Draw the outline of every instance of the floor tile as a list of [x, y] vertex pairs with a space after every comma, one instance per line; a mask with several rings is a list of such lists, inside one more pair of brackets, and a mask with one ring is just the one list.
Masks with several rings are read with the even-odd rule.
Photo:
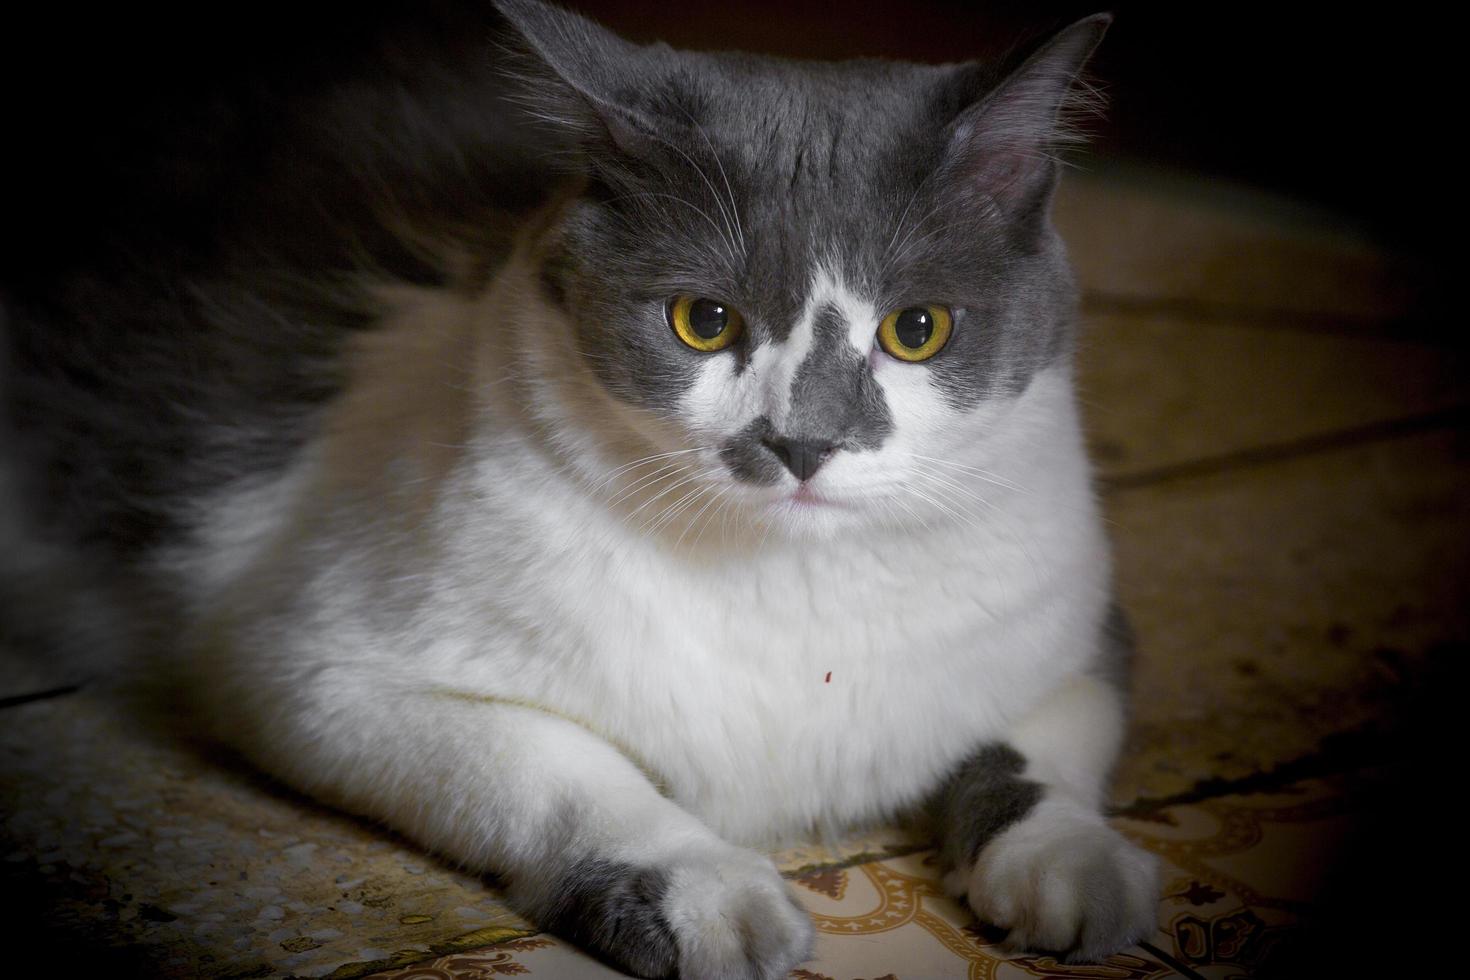
[[1113, 493], [1106, 503], [1117, 546], [1118, 590], [1139, 631], [1133, 743], [1120, 769], [1116, 800], [1183, 793], [1201, 779], [1244, 777], [1318, 750], [1326, 736], [1371, 724], [1400, 707], [1431, 660], [1470, 640], [1470, 494], [1470, 457], [1463, 432], [1443, 431], [1313, 455], [1193, 480], [1180, 480]]
[[1079, 384], [1094, 459], [1104, 476], [1125, 477], [1158, 468], [1226, 456], [1261, 447], [1286, 447], [1305, 439], [1470, 407], [1470, 365], [1463, 354], [1415, 342], [1261, 329], [1238, 323], [1199, 322], [1168, 316], [1137, 315], [1092, 317], [1082, 342]]

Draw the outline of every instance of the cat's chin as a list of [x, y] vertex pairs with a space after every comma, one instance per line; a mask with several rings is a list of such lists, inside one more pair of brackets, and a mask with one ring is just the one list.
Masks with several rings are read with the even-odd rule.
[[762, 521], [777, 530], [797, 539], [826, 539], [869, 524], [873, 521], [866, 509], [852, 502], [817, 492], [803, 486], [767, 502], [763, 508]]

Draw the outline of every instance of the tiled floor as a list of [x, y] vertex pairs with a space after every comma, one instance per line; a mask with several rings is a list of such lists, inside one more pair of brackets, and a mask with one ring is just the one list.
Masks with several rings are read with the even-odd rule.
[[1415, 274], [1348, 232], [1266, 198], [1208, 188], [1193, 198], [1173, 179], [1154, 193], [1138, 175], [1072, 182], [1061, 203], [1060, 223], [1073, 245], [1090, 313], [1081, 384], [1116, 541], [1121, 595], [1141, 634], [1133, 744], [1119, 774], [1115, 797], [1119, 804], [1189, 792], [1201, 779], [1239, 779], [1312, 754], [1327, 736], [1386, 720], [1404, 708], [1423, 661], [1470, 638], [1470, 496], [1464, 435], [1470, 396], [1464, 349], [1433, 340], [1451, 332], [1422, 324]]
[[[1058, 207], [1083, 282], [1088, 320], [1081, 384], [1117, 549], [1120, 589], [1140, 631], [1134, 733], [1113, 793], [1121, 830], [1163, 855], [1168, 868], [1158, 936], [1098, 972], [1077, 972], [1037, 958], [1003, 961], [959, 908], [936, 893], [923, 845], [896, 833], [852, 842], [846, 852], [796, 851], [782, 857], [820, 926], [819, 956], [800, 977], [1242, 976], [1280, 949], [1341, 856], [1348, 831], [1398, 764], [1399, 730], [1433, 723], [1419, 710], [1446, 664], [1458, 662], [1470, 637], [1465, 358], [1423, 314], [1415, 271], [1322, 217], [1253, 194], [1129, 171], [1070, 178]], [[320, 809], [225, 760], [135, 729], [98, 686], [31, 701], [22, 696], [72, 684], [79, 677], [6, 659], [0, 668], [0, 789], [6, 894], [24, 903], [8, 916], [11, 951], [27, 944], [57, 962], [105, 963], [98, 973], [184, 976], [355, 975], [443, 956], [433, 976], [608, 975], [607, 969], [530, 929], [480, 881], [452, 871], [366, 824]]]

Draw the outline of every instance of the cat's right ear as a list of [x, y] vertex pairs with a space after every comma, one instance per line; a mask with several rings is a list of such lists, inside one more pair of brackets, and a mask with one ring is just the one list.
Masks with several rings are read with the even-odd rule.
[[635, 153], [647, 146], [656, 127], [650, 118], [636, 107], [620, 103], [617, 93], [633, 90], [628, 83], [657, 73], [656, 61], [662, 47], [642, 48], [577, 14], [534, 0], [493, 0], [506, 22], [502, 47], [503, 60], [515, 91], [514, 98], [534, 119], [585, 146], [593, 144]]
[[958, 77], [962, 85], [980, 88], [980, 94], [949, 126], [942, 174], [960, 195], [1014, 217], [1030, 212], [1047, 200], [1057, 172], [1056, 150], [1080, 140], [1070, 118], [1097, 109], [1095, 93], [1079, 76], [1114, 18], [1103, 12], [1078, 21], [1048, 37], [1028, 53], [1002, 63], [998, 69], [977, 65]]

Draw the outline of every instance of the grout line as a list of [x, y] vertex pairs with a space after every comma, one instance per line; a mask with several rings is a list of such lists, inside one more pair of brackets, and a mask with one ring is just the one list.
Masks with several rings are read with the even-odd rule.
[[82, 688], [83, 684], [75, 684], [19, 695], [0, 698], [0, 709], [18, 706], [33, 702], [57, 698], [75, 693]]
[[1455, 342], [1446, 330], [1434, 328], [1434, 319], [1419, 315], [1379, 315], [1343, 312], [1332, 313], [1166, 297], [1157, 298], [1093, 292], [1082, 294], [1081, 309], [1086, 315], [1156, 315], [1198, 321], [1247, 325], [1256, 328], [1442, 345], [1447, 346]]
[[1276, 765], [1269, 769], [1234, 778], [1208, 777], [1199, 781], [1188, 790], [1162, 797], [1140, 797], [1127, 804], [1105, 809], [1108, 817], [1143, 818], [1175, 806], [1195, 804], [1224, 796], [1274, 792], [1303, 781], [1362, 771], [1394, 762], [1399, 743], [1392, 735], [1375, 729], [1358, 729], [1328, 735], [1318, 750]]
[[1207, 980], [1204, 976], [1183, 963], [1154, 944], [1146, 941], [1140, 941], [1138, 946], [1152, 955], [1158, 960], [1169, 968], [1175, 970], [1177, 974], [1190, 980]]
[[781, 876], [789, 881], [822, 871], [844, 870], [861, 865], [889, 860], [937, 849], [936, 841], [932, 839], [888, 847], [882, 852], [864, 852], [845, 858], [839, 858], [829, 862], [816, 862], [801, 866], [790, 871], [780, 871]]
[[1238, 469], [1268, 464], [1436, 430], [1463, 427], [1470, 419], [1470, 406], [1457, 406], [1452, 408], [1417, 416], [1388, 420], [1270, 445], [1259, 446], [1214, 456], [1127, 473], [1100, 477], [1099, 486], [1106, 492], [1134, 489], [1182, 480], [1216, 475]]

